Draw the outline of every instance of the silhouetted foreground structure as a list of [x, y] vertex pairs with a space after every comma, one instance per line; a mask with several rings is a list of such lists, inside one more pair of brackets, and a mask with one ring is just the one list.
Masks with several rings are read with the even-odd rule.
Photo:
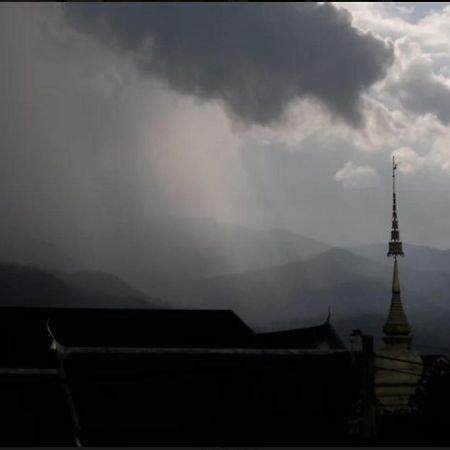
[[244, 445], [320, 443], [338, 444], [360, 439], [359, 428], [363, 358], [360, 353], [352, 353], [345, 349], [329, 323], [308, 329], [257, 335], [231, 311], [165, 310], [84, 310], [3, 308], [0, 315], [1, 338], [3, 345], [1, 353], [3, 400], [0, 405], [3, 423], [8, 423], [7, 432], [0, 435], [1, 444], [22, 445], [142, 445]]
[[[110, 445], [195, 445], [199, 446], [274, 445], [345, 445], [374, 443], [375, 434], [373, 385], [373, 355], [369, 337], [363, 337], [366, 343], [364, 351], [351, 351], [346, 349], [328, 321], [317, 327], [273, 333], [256, 334], [231, 311], [169, 310], [122, 310], [1, 308], [0, 313], [0, 337], [2, 345], [0, 355], [2, 445]], [[384, 442], [391, 443], [399, 429], [390, 426], [398, 420], [385, 417]], [[432, 358], [427, 373], [442, 381], [439, 370], [442, 359]], [[422, 397], [423, 411], [435, 410], [426, 382]], [[416, 415], [415, 424], [425, 420]]]

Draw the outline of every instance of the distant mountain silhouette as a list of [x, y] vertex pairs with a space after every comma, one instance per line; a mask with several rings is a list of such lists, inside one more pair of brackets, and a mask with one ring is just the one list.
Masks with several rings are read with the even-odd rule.
[[[390, 306], [392, 261], [382, 264], [344, 249], [334, 248], [304, 261], [243, 273], [211, 277], [189, 295], [206, 304], [232, 308], [256, 329], [269, 329], [286, 328], [290, 325], [305, 326], [323, 321], [330, 305], [333, 323], [340, 324], [340, 331], [347, 324], [347, 335], [354, 328], [365, 328], [380, 339], [382, 334], [382, 327]], [[413, 325], [418, 342], [422, 345], [447, 346], [450, 350], [450, 339], [445, 339], [447, 324], [450, 319], [450, 276], [444, 272], [426, 272], [412, 269], [401, 263], [400, 274], [404, 304], [408, 315]]]
[[[315, 325], [325, 320], [330, 306], [333, 320], [339, 328], [363, 328], [379, 337], [389, 306], [393, 262], [386, 257], [387, 244], [376, 244], [347, 248], [333, 248], [326, 244], [286, 230], [259, 230], [202, 219], [168, 220], [147, 224], [119, 224], [103, 243], [106, 252], [101, 260], [96, 260], [94, 266], [102, 271], [85, 269], [89, 261], [77, 264], [78, 254], [73, 258], [52, 244], [35, 241], [0, 240], [0, 261], [9, 259], [8, 264], [0, 265], [0, 303], [50, 306], [62, 304], [73, 306], [118, 306], [141, 307], [155, 306], [187, 308], [219, 308], [232, 309], [257, 330], [261, 331]], [[450, 346], [447, 329], [450, 318], [450, 251], [404, 243], [405, 257], [400, 260], [400, 275], [404, 305], [420, 345]], [[9, 264], [10, 262], [32, 264], [40, 269]]]
[[[417, 270], [426, 271], [433, 271], [450, 272], [450, 250], [443, 250], [430, 247], [404, 243], [403, 248], [405, 252], [405, 258], [400, 259], [402, 266]], [[356, 254], [373, 260], [385, 265], [389, 264], [389, 260], [386, 256], [387, 250], [387, 244], [372, 244], [363, 246], [350, 247], [347, 249]]]
[[328, 249], [329, 245], [286, 230], [279, 229], [271, 230], [256, 230], [237, 225], [221, 223], [205, 219], [167, 220], [142, 225], [118, 224], [114, 228], [114, 233], [105, 240], [102, 247], [107, 249], [104, 260], [97, 265], [107, 272], [116, 274], [138, 288], [157, 296], [169, 298], [173, 293], [173, 288], [189, 285], [210, 276], [259, 269], [302, 260], [318, 254]]
[[73, 274], [59, 273], [54, 273], [30, 266], [0, 263], [0, 306], [79, 307], [123, 307], [134, 308], [167, 307], [167, 304], [157, 299], [151, 298], [132, 288], [118, 278], [112, 275], [100, 273], [81, 272]]
[[[330, 305], [334, 315], [344, 315], [355, 311], [362, 312], [373, 309], [382, 311], [379, 300], [381, 295], [389, 291], [389, 283], [384, 275], [383, 267], [343, 249], [334, 248], [307, 260], [259, 270], [249, 271], [244, 273], [210, 277], [198, 288], [198, 292], [190, 294], [222, 307], [228, 304], [247, 320], [258, 326], [270, 326], [274, 321], [279, 322], [297, 317], [305, 320], [319, 316], [326, 317]], [[363, 292], [365, 298], [360, 298]]]
[[82, 269], [81, 264], [68, 255], [60, 248], [56, 245], [52, 243], [40, 240], [21, 237], [9, 234], [0, 236], [0, 262], [5, 262], [9, 263], [35, 266], [47, 270], [54, 271], [52, 270], [73, 271]]

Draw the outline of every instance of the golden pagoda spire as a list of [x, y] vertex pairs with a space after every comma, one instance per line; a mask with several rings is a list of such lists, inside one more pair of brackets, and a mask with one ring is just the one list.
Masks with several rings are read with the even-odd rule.
[[383, 343], [375, 358], [375, 395], [381, 408], [386, 411], [408, 411], [411, 405], [410, 400], [415, 391], [422, 373], [422, 358], [412, 345], [411, 327], [406, 317], [401, 300], [398, 261], [398, 256], [404, 256], [401, 242], [398, 224], [395, 185], [395, 171], [397, 167], [394, 157], [392, 163], [393, 191], [393, 207], [391, 237], [388, 254], [394, 258], [392, 285], [392, 295], [389, 313], [383, 329], [384, 333]]
[[393, 156], [392, 163], [393, 193], [393, 208], [392, 219], [391, 238], [389, 245], [388, 256], [394, 256], [393, 276], [392, 287], [392, 298], [388, 317], [383, 329], [386, 337], [400, 337], [407, 338], [411, 332], [411, 327], [408, 321], [401, 302], [399, 274], [398, 267], [397, 257], [404, 255], [400, 238], [397, 214], [396, 196], [395, 189], [395, 171], [398, 167]]
[[395, 256], [394, 263], [392, 289], [392, 298], [388, 317], [383, 329], [386, 336], [409, 336], [411, 331], [411, 327], [408, 321], [402, 305], [400, 293], [400, 284], [399, 279], [397, 258]]

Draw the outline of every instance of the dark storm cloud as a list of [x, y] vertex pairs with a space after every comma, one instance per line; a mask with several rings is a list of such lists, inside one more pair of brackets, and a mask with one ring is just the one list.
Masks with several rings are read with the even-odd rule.
[[64, 8], [69, 22], [81, 31], [93, 34], [123, 51], [132, 53], [140, 69], [163, 80], [179, 92], [196, 96], [201, 99], [220, 99], [230, 112], [251, 123], [266, 124], [282, 120], [287, 107], [296, 98], [308, 96], [322, 101], [331, 112], [354, 124], [361, 124], [359, 96], [362, 91], [384, 76], [393, 59], [393, 52], [384, 42], [369, 33], [362, 33], [352, 26], [350, 14], [329, 4], [306, 3], [294, 5], [286, 3], [232, 4], [133, 4], [71, 3]]

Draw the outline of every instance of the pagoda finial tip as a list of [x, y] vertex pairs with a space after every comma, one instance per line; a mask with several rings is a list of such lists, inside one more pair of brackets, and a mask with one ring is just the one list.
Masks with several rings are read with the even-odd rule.
[[403, 256], [402, 243], [400, 240], [400, 236], [398, 223], [397, 210], [396, 196], [395, 189], [395, 171], [397, 168], [397, 164], [395, 161], [395, 157], [393, 154], [392, 159], [393, 167], [392, 165], [393, 191], [392, 217], [391, 238], [389, 245], [388, 256], [393, 256], [395, 257], [399, 255]]

